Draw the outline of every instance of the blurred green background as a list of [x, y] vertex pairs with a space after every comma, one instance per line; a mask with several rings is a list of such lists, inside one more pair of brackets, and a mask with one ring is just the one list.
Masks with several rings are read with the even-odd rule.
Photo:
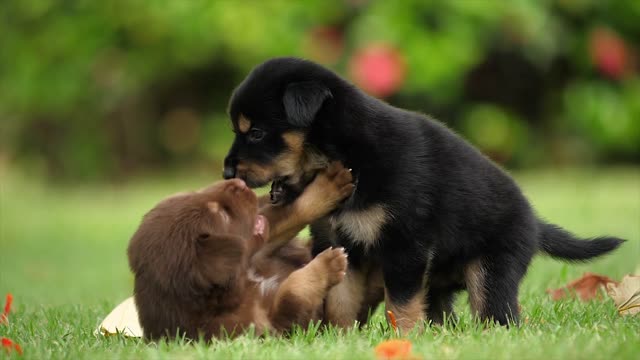
[[0, 3], [0, 163], [55, 182], [120, 179], [154, 170], [201, 168], [219, 176], [220, 162], [232, 138], [225, 111], [230, 92], [253, 66], [273, 56], [290, 55], [313, 59], [333, 69], [371, 93], [395, 105], [431, 114], [454, 128], [498, 162], [510, 168], [640, 162], [640, 78], [638, 74], [638, 40], [640, 36], [640, 2], [633, 0], [608, 1], [594, 0], [499, 1], [481, 0], [435, 1], [422, 0], [380, 1], [356, 0], [256, 1], [243, 2], [194, 0], [161, 2], [137, 0], [85, 1], [23, 0]]

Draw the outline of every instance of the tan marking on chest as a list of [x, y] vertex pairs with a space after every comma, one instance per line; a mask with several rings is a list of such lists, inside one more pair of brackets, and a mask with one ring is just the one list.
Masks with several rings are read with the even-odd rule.
[[339, 229], [351, 238], [355, 242], [363, 244], [366, 247], [373, 246], [378, 241], [383, 225], [387, 222], [389, 217], [388, 213], [382, 205], [374, 205], [364, 210], [356, 211], [350, 211], [342, 213], [338, 216], [331, 217], [330, 222], [333, 229]]

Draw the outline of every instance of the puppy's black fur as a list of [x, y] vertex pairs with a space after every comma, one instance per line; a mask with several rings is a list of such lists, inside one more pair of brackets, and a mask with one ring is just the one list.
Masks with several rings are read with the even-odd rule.
[[[613, 236], [581, 241], [568, 232], [537, 217], [515, 182], [501, 169], [467, 142], [439, 122], [424, 115], [393, 107], [364, 93], [332, 72], [311, 62], [292, 58], [278, 58], [267, 61], [255, 68], [232, 94], [229, 111], [236, 128], [236, 138], [225, 161], [225, 177], [241, 177], [253, 186], [261, 186], [277, 178], [298, 189], [313, 170], [304, 163], [310, 156], [302, 156], [297, 163], [282, 171], [281, 155], [293, 150], [283, 139], [283, 134], [297, 133], [304, 138], [304, 153], [341, 161], [351, 168], [358, 182], [355, 192], [339, 211], [311, 225], [315, 254], [333, 244], [348, 248], [351, 271], [373, 266], [382, 269], [388, 307], [403, 309], [420, 297], [426, 316], [434, 322], [442, 322], [444, 314], [451, 313], [455, 294], [461, 289], [469, 289], [472, 308], [482, 319], [496, 321], [502, 324], [518, 320], [518, 287], [534, 254], [540, 250], [556, 258], [577, 261], [587, 260], [615, 249], [624, 241]], [[244, 162], [255, 163], [271, 170], [262, 177], [251, 172], [237, 173], [236, 167]], [[240, 116], [250, 121], [250, 130], [243, 132], [237, 130]], [[420, 316], [406, 315], [417, 318], [404, 323], [409, 328]]]

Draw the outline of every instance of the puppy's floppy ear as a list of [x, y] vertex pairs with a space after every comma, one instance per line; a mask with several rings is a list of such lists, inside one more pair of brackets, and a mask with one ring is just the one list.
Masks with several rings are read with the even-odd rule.
[[333, 97], [329, 89], [320, 83], [312, 81], [306, 81], [304, 82], [298, 82], [289, 84], [284, 93], [283, 100], [288, 122], [294, 126], [305, 127], [310, 125], [326, 99]]
[[244, 259], [244, 255], [247, 250], [244, 239], [233, 235], [207, 234], [202, 234], [196, 238], [197, 248], [197, 262], [206, 279], [211, 283], [220, 285], [228, 283], [229, 279], [234, 278], [242, 267]]

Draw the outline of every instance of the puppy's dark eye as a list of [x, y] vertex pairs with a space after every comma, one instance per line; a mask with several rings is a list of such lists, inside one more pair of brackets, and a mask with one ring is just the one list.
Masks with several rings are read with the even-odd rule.
[[196, 239], [197, 243], [203, 243], [207, 240], [208, 240], [210, 235], [207, 233], [202, 233], [198, 235]]
[[266, 133], [262, 130], [257, 128], [253, 128], [248, 132], [247, 137], [250, 142], [257, 142], [261, 141], [264, 137]]

